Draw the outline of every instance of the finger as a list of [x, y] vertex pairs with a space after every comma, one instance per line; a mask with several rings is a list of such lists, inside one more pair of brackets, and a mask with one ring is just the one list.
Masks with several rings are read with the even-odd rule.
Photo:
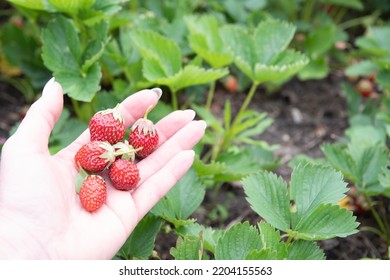
[[126, 128], [132, 125], [135, 121], [143, 116], [148, 108], [151, 106], [155, 107], [157, 103], [161, 96], [162, 92], [158, 87], [153, 89], [148, 89], [140, 91], [127, 98], [121, 103], [119, 108], [122, 116], [124, 120], [124, 124]]
[[156, 127], [159, 135], [159, 140], [158, 147], [164, 143], [170, 138], [178, 131], [193, 120], [195, 116], [195, 112], [190, 109], [186, 110], [180, 111], [175, 111], [166, 116], [156, 123]]
[[193, 121], [189, 123], [181, 129], [174, 135], [150, 155], [146, 158], [141, 161], [137, 164], [140, 172], [140, 185], [147, 180], [161, 169], [173, 157], [180, 152], [186, 150], [192, 149], [200, 140], [203, 136], [205, 132], [206, 127], [206, 123], [202, 120], [200, 121]]
[[[48, 153], [48, 143], [50, 134], [54, 126], [61, 114], [63, 106], [63, 93], [61, 85], [52, 78], [52, 79], [48, 81], [43, 90], [42, 95], [37, 101], [32, 104], [14, 136], [13, 141], [21, 144], [20, 149], [38, 152], [43, 152]], [[25, 145], [28, 140], [29, 145]]]
[[138, 211], [138, 221], [163, 197], [190, 168], [194, 160], [195, 153], [191, 149], [186, 151], [182, 151], [174, 156], [172, 159], [167, 162], [165, 166], [152, 176], [146, 180], [143, 184], [132, 193], [133, 200], [136, 208]]
[[[137, 92], [128, 97], [120, 104], [119, 108], [121, 113], [124, 120], [125, 126], [127, 128], [139, 118], [143, 116], [150, 105], [155, 106], [161, 96], [161, 89], [156, 88], [154, 89], [148, 89]], [[90, 141], [90, 134], [88, 128], [73, 142], [68, 146], [56, 155], [67, 158], [68, 156], [75, 153], [80, 147]]]

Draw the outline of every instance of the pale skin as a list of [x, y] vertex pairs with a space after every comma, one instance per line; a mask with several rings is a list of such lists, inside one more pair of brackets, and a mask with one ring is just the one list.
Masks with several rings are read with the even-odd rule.
[[[63, 92], [61, 86], [52, 79], [45, 86], [42, 96], [32, 105], [17, 131], [4, 145], [0, 165], [0, 259], [110, 259], [115, 255], [137, 224], [147, 213], [191, 167], [195, 156], [192, 149], [204, 134], [206, 126], [205, 121], [193, 121], [195, 114], [192, 110], [176, 111], [163, 118], [156, 124], [160, 139], [158, 148], [147, 158], [137, 163], [140, 173], [141, 179], [136, 190], [132, 192], [118, 191], [106, 179], [108, 191], [106, 203], [96, 212], [90, 213], [84, 210], [75, 191], [75, 176], [78, 171], [74, 161], [74, 155], [81, 146], [89, 141], [88, 129], [71, 144], [53, 156], [48, 151], [48, 140], [51, 132], [63, 109]], [[143, 116], [148, 107], [157, 104], [159, 97], [154, 90], [144, 90], [130, 96], [120, 104], [120, 109], [127, 127]]]

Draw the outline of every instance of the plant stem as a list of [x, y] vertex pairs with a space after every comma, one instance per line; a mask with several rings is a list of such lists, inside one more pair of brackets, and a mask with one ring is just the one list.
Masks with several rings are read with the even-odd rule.
[[286, 243], [289, 244], [290, 244], [293, 238], [293, 236], [291, 235], [289, 235], [287, 240]]
[[213, 81], [210, 86], [210, 87], [207, 99], [206, 108], [209, 112], [210, 110], [213, 99], [216, 86], [216, 81]]
[[384, 239], [388, 242], [386, 243], [390, 244], [390, 240], [389, 235], [387, 231], [386, 227], [380, 216], [376, 210], [371, 199], [368, 195], [364, 195], [370, 209], [370, 210], [378, 225], [382, 234], [385, 238]]
[[83, 120], [83, 114], [79, 104], [78, 101], [73, 98], [71, 98], [72, 105], [76, 115], [79, 120]]
[[385, 240], [386, 240], [386, 236], [379, 230], [373, 227], [367, 226], [363, 226], [358, 230], [363, 231], [365, 231], [373, 233], [379, 236], [379, 237], [384, 239]]
[[314, 0], [307, 0], [304, 6], [303, 10], [303, 14], [302, 16], [303, 22], [308, 22], [310, 21], [310, 17], [313, 13], [313, 10], [315, 2]]
[[254, 81], [247, 95], [236, 116], [233, 121], [233, 122], [229, 129], [225, 128], [226, 132], [223, 139], [222, 144], [216, 146], [217, 148], [212, 157], [214, 159], [219, 155], [220, 151], [222, 151], [228, 146], [229, 146], [231, 140], [234, 136], [236, 129], [236, 127], [239, 123], [242, 118], [242, 115], [246, 110], [252, 100], [257, 88], [259, 84], [259, 83]]
[[375, 21], [375, 20], [379, 15], [379, 13], [377, 12], [373, 12], [375, 13], [369, 15], [351, 19], [339, 24], [338, 27], [343, 30], [345, 30], [351, 28], [355, 26], [362, 25], [366, 23], [366, 25], [369, 25], [367, 24]]
[[254, 94], [255, 93], [257, 88], [259, 84], [258, 82], [253, 82], [253, 83], [243, 103], [240, 108], [238, 113], [233, 123], [233, 127], [238, 120], [241, 116], [246, 110], [250, 103], [253, 98]]
[[173, 110], [178, 110], [178, 105], [177, 92], [171, 89], [172, 104]]
[[334, 16], [334, 21], [336, 24], [340, 23], [342, 19], [345, 15], [345, 14], [347, 11], [348, 10], [343, 7], [338, 7], [338, 11], [337, 9]]

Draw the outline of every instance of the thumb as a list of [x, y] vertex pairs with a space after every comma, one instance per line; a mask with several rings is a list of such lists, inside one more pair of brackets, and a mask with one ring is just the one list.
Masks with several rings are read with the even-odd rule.
[[32, 104], [14, 136], [15, 137], [14, 141], [25, 143], [19, 146], [19, 148], [25, 149], [36, 152], [48, 152], [48, 143], [50, 134], [62, 111], [63, 107], [63, 93], [61, 85], [53, 78], [48, 81], [43, 90], [42, 95], [36, 102]]

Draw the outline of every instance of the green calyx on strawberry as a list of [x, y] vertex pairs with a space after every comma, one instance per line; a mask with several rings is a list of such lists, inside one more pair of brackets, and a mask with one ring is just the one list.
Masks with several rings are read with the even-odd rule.
[[115, 150], [115, 156], [130, 161], [134, 161], [135, 159], [136, 154], [141, 148], [136, 149], [131, 145], [129, 143], [126, 139], [124, 142], [119, 142], [112, 146]]
[[83, 145], [77, 152], [74, 158], [76, 165], [81, 166], [85, 170], [90, 172], [97, 173], [101, 172], [111, 164], [115, 161], [115, 151], [114, 147], [107, 142], [97, 141], [93, 141]]
[[123, 117], [121, 115], [119, 109], [119, 104], [114, 108], [101, 111], [97, 112], [91, 119], [89, 123], [90, 137], [92, 141], [106, 141], [110, 143], [110, 144], [114, 144], [121, 141], [125, 134], [125, 129]]
[[144, 158], [151, 154], [158, 145], [159, 137], [157, 130], [153, 122], [147, 119], [147, 114], [151, 111], [152, 105], [147, 110], [144, 117], [137, 120], [133, 125], [130, 132], [129, 137], [129, 143], [136, 149], [141, 149], [136, 153], [140, 158]]
[[83, 207], [89, 212], [93, 212], [97, 210], [106, 202], [107, 194], [107, 190], [105, 180], [101, 176], [97, 175], [90, 175], [86, 177], [81, 186], [79, 194], [80, 201]]
[[139, 171], [137, 166], [134, 162], [119, 158], [110, 166], [109, 171], [109, 177], [115, 188], [119, 190], [127, 191], [135, 189], [140, 179]]

